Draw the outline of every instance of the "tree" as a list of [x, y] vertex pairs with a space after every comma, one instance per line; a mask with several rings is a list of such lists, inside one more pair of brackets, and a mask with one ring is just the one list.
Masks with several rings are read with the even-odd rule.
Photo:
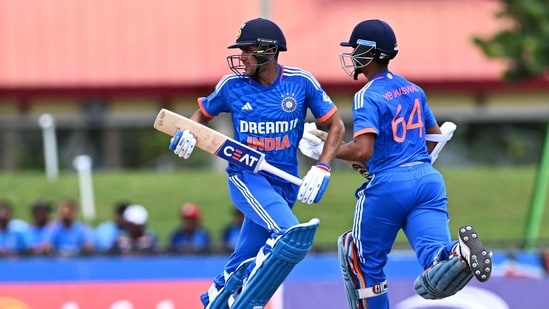
[[508, 60], [509, 65], [504, 74], [503, 79], [510, 81], [515, 81], [546, 76], [549, 76], [549, 0], [501, 0], [504, 4], [503, 9], [495, 15], [498, 18], [506, 19], [511, 22], [511, 26], [497, 33], [490, 38], [484, 39], [476, 36], [472, 39], [476, 45], [481, 48], [484, 54], [490, 58], [502, 58]]

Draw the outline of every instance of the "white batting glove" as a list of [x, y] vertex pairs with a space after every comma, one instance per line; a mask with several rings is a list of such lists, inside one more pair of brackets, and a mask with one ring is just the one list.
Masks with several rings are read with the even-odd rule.
[[169, 149], [173, 151], [175, 154], [184, 159], [188, 159], [192, 153], [195, 147], [197, 141], [194, 133], [187, 129], [183, 130], [178, 130], [175, 134], [170, 141]]
[[320, 138], [313, 134], [308, 132], [304, 132], [303, 136], [299, 143], [299, 148], [302, 154], [308, 157], [313, 159], [318, 160], [322, 152], [324, 146], [324, 142]]
[[302, 201], [303, 203], [310, 204], [319, 202], [323, 195], [328, 185], [330, 177], [330, 166], [322, 162], [318, 162], [315, 166], [312, 166], [303, 179], [303, 182], [299, 189], [298, 196], [298, 200]]

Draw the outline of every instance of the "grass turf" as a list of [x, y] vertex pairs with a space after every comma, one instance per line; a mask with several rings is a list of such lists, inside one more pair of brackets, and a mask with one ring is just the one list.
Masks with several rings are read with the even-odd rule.
[[[164, 246], [169, 234], [179, 223], [178, 211], [183, 202], [194, 201], [202, 207], [203, 223], [212, 235], [214, 243], [217, 247], [221, 228], [231, 220], [232, 205], [227, 193], [226, 176], [223, 172], [214, 172], [202, 169], [179, 169], [173, 172], [139, 171], [94, 172], [93, 183], [96, 208], [96, 219], [89, 223], [95, 225], [112, 217], [113, 207], [118, 201], [130, 201], [145, 206], [149, 212], [149, 226], [157, 232]], [[450, 227], [454, 236], [457, 228], [464, 223], [473, 224], [481, 234], [483, 241], [499, 248], [515, 248], [520, 245], [525, 232], [536, 174], [535, 167], [509, 168], [474, 168], [441, 169], [446, 181], [449, 200]], [[362, 178], [350, 170], [339, 169], [334, 172], [328, 189], [320, 203], [309, 206], [298, 201], [293, 209], [302, 222], [317, 216], [321, 221], [316, 238], [316, 247], [335, 250], [338, 236], [351, 227], [355, 201], [354, 190], [360, 185]], [[0, 197], [11, 201], [15, 209], [14, 217], [29, 220], [30, 205], [37, 199], [46, 199], [55, 202], [64, 197], [79, 199], [79, 186], [77, 174], [65, 172], [55, 181], [47, 180], [43, 173], [36, 172], [0, 173]], [[544, 212], [539, 238], [546, 241], [549, 237], [549, 210]], [[401, 233], [397, 239], [397, 246], [407, 248], [407, 242]], [[546, 210], [549, 203], [545, 202]]]

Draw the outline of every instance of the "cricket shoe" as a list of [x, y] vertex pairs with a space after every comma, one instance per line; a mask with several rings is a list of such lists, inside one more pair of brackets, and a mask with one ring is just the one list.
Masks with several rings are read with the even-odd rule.
[[458, 250], [462, 257], [467, 263], [476, 279], [481, 282], [486, 282], [490, 277], [492, 270], [492, 265], [491, 252], [484, 247], [479, 238], [477, 231], [471, 225], [465, 225], [459, 228], [459, 243]]

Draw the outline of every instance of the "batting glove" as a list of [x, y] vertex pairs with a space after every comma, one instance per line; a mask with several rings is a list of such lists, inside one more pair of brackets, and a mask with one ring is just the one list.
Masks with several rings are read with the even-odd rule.
[[324, 146], [324, 142], [320, 138], [313, 134], [305, 131], [302, 138], [299, 143], [299, 148], [302, 154], [308, 157], [313, 159], [318, 160], [322, 152]]
[[184, 159], [188, 159], [192, 153], [195, 147], [197, 141], [195, 135], [190, 130], [187, 129], [183, 130], [178, 130], [172, 138], [170, 142], [169, 149], [173, 151], [175, 154]]
[[318, 203], [322, 197], [328, 185], [330, 177], [330, 171], [331, 169], [329, 165], [322, 162], [318, 162], [315, 166], [312, 166], [303, 179], [303, 183], [300, 187], [298, 194], [298, 199], [304, 203], [309, 204]]

